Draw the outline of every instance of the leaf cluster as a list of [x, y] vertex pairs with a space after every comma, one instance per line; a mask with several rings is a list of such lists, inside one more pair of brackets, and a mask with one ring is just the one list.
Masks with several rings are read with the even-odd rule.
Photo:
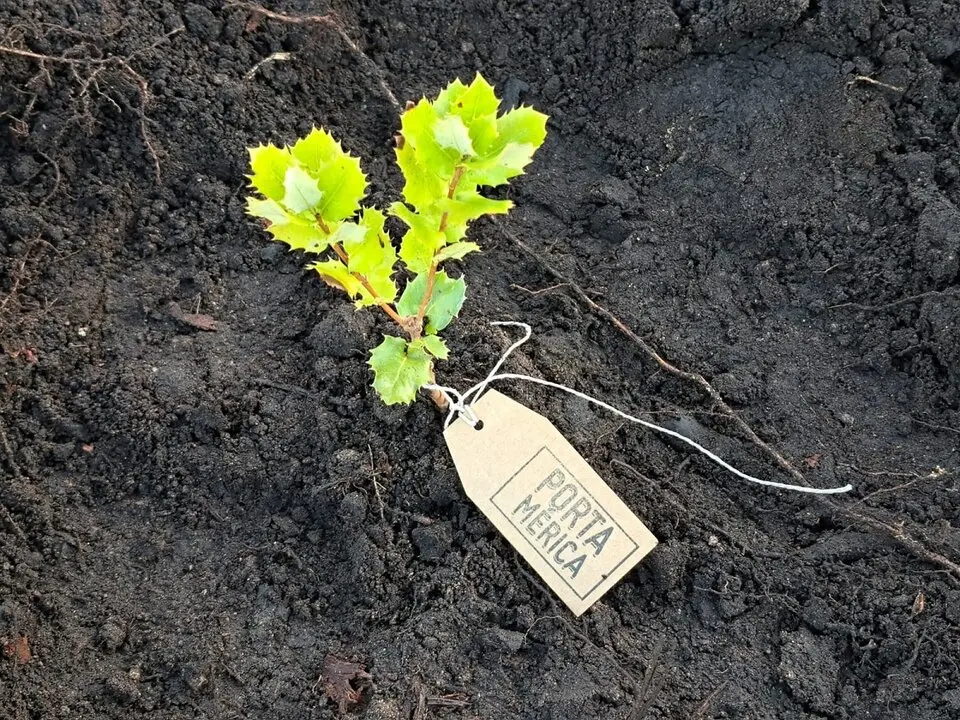
[[[447, 260], [459, 260], [480, 248], [475, 242], [465, 240], [470, 223], [486, 215], [507, 213], [512, 201], [486, 198], [480, 189], [500, 186], [522, 173], [545, 138], [547, 116], [529, 107], [520, 107], [498, 115], [499, 101], [492, 86], [479, 74], [469, 86], [456, 79], [434, 99], [411, 104], [402, 115], [395, 156], [404, 178], [403, 201], [392, 203], [386, 211], [360, 205], [368, 184], [358, 159], [351, 155], [324, 129], [316, 129], [290, 146], [263, 145], [250, 149], [250, 184], [258, 194], [247, 199], [247, 213], [265, 221], [267, 230], [277, 241], [320, 258], [309, 265], [326, 283], [347, 293], [359, 307], [378, 306], [404, 331], [406, 337], [386, 336], [368, 360], [375, 376], [373, 386], [386, 404], [411, 403], [420, 387], [432, 381], [434, 360], [447, 358], [448, 349], [438, 335], [459, 313], [467, 293], [463, 277], [451, 278], [440, 266]], [[384, 228], [388, 215], [400, 219], [406, 229], [396, 246]]]

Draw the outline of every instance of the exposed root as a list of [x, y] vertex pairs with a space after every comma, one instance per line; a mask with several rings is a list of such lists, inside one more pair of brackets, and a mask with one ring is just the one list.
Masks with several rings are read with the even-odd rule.
[[[36, 61], [40, 64], [40, 71], [27, 85], [33, 85], [39, 81], [52, 86], [52, 78], [46, 64], [62, 65], [69, 67], [80, 89], [78, 96], [83, 104], [83, 116], [93, 118], [88, 105], [91, 97], [104, 98], [119, 110], [123, 111], [115, 100], [99, 88], [99, 81], [105, 71], [116, 70], [134, 84], [140, 100], [134, 110], [138, 117], [138, 127], [145, 148], [152, 161], [154, 178], [158, 185], [161, 179], [159, 157], [148, 130], [145, 110], [151, 99], [147, 82], [130, 64], [136, 56], [156, 48], [173, 36], [183, 31], [183, 27], [179, 27], [162, 36], [153, 43], [126, 56], [88, 57], [75, 57], [66, 53], [56, 56], [33, 52], [25, 48], [4, 44], [0, 46], [0, 53]], [[38, 98], [35, 92], [20, 118], [13, 118], [15, 132], [24, 136], [28, 133], [27, 120]], [[47, 158], [54, 166], [57, 178], [54, 191], [59, 183], [59, 168]], [[90, 43], [84, 43], [79, 47], [87, 47]]]
[[248, 28], [256, 28], [260, 18], [264, 18], [290, 24], [319, 24], [333, 29], [354, 55], [364, 62], [375, 76], [382, 91], [392, 105], [397, 108], [401, 107], [395, 95], [387, 82], [386, 75], [379, 65], [362, 50], [348, 34], [340, 18], [334, 12], [329, 12], [323, 15], [290, 15], [273, 11], [254, 3], [237, 0], [229, 0], [225, 3], [224, 8], [236, 7], [246, 9], [254, 15], [248, 24]]
[[[735, 424], [745, 436], [800, 485], [809, 485], [805, 478], [781, 453], [757, 436], [750, 426], [725, 402], [720, 394], [702, 375], [680, 369], [664, 359], [651, 345], [635, 333], [611, 312], [591, 299], [581, 287], [545, 261], [512, 233], [501, 225], [502, 232], [541, 269], [557, 281], [556, 288], [566, 288], [594, 313], [606, 319], [638, 346], [664, 371], [700, 387], [711, 399], [724, 416]], [[893, 524], [857, 511], [827, 497], [817, 496], [814, 501], [821, 503], [832, 512], [847, 518], [856, 524], [891, 537], [912, 554], [947, 571], [953, 582], [960, 585], [960, 564], [932, 550], [905, 530], [903, 523]]]

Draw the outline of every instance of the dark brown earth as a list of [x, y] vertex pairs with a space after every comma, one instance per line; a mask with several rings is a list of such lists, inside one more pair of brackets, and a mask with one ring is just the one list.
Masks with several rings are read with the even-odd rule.
[[[320, 676], [326, 655], [364, 664], [373, 678], [354, 714], [375, 719], [944, 719], [960, 717], [960, 112], [960, 4], [944, 0], [643, 0], [636, 2], [282, 2], [270, 9], [300, 17], [334, 11], [341, 26], [265, 18], [233, 3], [150, 0], [6, 0], [0, 4], [0, 469], [0, 718], [64, 718], [333, 718]], [[471, 296], [448, 336], [454, 357], [439, 369], [441, 381], [463, 387], [484, 376], [511, 337], [488, 321], [511, 318], [532, 323], [537, 334], [510, 365], [683, 427], [750, 471], [790, 481], [696, 386], [668, 374], [565, 285], [546, 270], [548, 262], [682, 368], [703, 374], [760, 436], [819, 486], [855, 484], [836, 504], [744, 484], [678, 447], [553, 391], [503, 383], [499, 388], [551, 418], [661, 540], [659, 548], [579, 621], [561, 607], [465, 498], [441, 438], [441, 420], [428, 401], [400, 410], [383, 408], [371, 390], [365, 354], [387, 327], [379, 317], [357, 313], [244, 216], [246, 146], [287, 141], [322, 123], [365, 159], [376, 203], [397, 198], [391, 143], [398, 119], [387, 89], [403, 103], [480, 70], [508, 97], [550, 113], [550, 136], [529, 173], [510, 188], [518, 207], [506, 220], [473, 228], [486, 252], [463, 263]], [[217, 331], [201, 331], [171, 315], [171, 305], [213, 317]]]

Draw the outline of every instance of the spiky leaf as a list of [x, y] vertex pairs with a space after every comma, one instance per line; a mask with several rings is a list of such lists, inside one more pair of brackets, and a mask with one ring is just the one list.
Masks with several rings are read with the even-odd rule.
[[285, 193], [284, 180], [286, 172], [293, 162], [293, 158], [287, 148], [280, 148], [271, 144], [248, 149], [252, 174], [248, 176], [252, 187], [267, 198], [278, 202], [282, 200]]
[[318, 227], [315, 222], [294, 216], [290, 216], [287, 223], [273, 223], [267, 229], [276, 240], [286, 243], [291, 249], [320, 254], [329, 247], [329, 236]]
[[310, 133], [297, 141], [291, 149], [291, 154], [307, 171], [316, 176], [320, 175], [325, 167], [330, 161], [343, 154], [342, 147], [331, 134], [322, 129], [313, 128]]
[[440, 119], [434, 124], [434, 137], [437, 143], [441, 148], [453, 150], [462, 158], [469, 157], [476, 155], [468, 130], [461, 118], [455, 115], [451, 115]]
[[317, 271], [323, 281], [330, 286], [343, 291], [353, 298], [358, 296], [362, 299], [369, 294], [364, 289], [361, 283], [340, 260], [329, 260], [312, 264], [310, 267]]
[[284, 224], [290, 221], [290, 217], [288, 213], [277, 201], [270, 199], [260, 199], [253, 197], [247, 197], [247, 213], [252, 216], [262, 218], [274, 224]]
[[455, 260], [460, 259], [472, 252], [479, 251], [480, 247], [475, 243], [467, 241], [460, 241], [449, 245], [440, 250], [436, 257], [438, 263], [448, 260]]
[[427, 215], [412, 211], [402, 203], [394, 203], [390, 209], [391, 214], [401, 219], [408, 225], [409, 229], [402, 238], [399, 255], [409, 270], [415, 273], [423, 273], [428, 271], [434, 260], [434, 256], [447, 241], [446, 235], [438, 230], [441, 220], [439, 214]]
[[399, 337], [385, 336], [383, 342], [372, 351], [368, 363], [374, 372], [373, 387], [386, 405], [409, 403], [416, 399], [417, 391], [424, 385], [430, 382], [431, 374], [431, 358], [422, 343], [410, 343]]
[[449, 355], [449, 350], [444, 341], [438, 335], [426, 335], [418, 341], [426, 351], [436, 358], [443, 360], [447, 359]]
[[[355, 226], [360, 232], [353, 232], [343, 240], [343, 247], [348, 256], [350, 271], [365, 278], [382, 301], [393, 302], [397, 295], [397, 288], [392, 279], [397, 258], [397, 253], [384, 229], [385, 215], [379, 210], [366, 208], [360, 220]], [[370, 296], [360, 300], [358, 306], [377, 304], [377, 298]]]
[[452, 105], [449, 111], [460, 117], [467, 128], [471, 139], [478, 151], [484, 151], [492, 144], [497, 136], [497, 113], [500, 102], [495, 93], [493, 86], [486, 81], [481, 74], [477, 73], [472, 83], [460, 94]]
[[[465, 298], [466, 286], [463, 278], [452, 279], [443, 271], [437, 271], [432, 292], [425, 311], [427, 332], [432, 334], [443, 330], [458, 315]], [[403, 316], [413, 316], [417, 315], [428, 285], [428, 273], [422, 273], [408, 283], [396, 305], [398, 312]]]
[[284, 186], [285, 192], [282, 202], [285, 208], [296, 214], [316, 209], [325, 193], [320, 189], [318, 181], [305, 170], [298, 165], [292, 165], [287, 169], [284, 179]]

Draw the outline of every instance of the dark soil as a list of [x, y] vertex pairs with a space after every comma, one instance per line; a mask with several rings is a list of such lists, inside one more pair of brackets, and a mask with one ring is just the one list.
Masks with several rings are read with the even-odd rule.
[[[949, 566], [960, 559], [960, 7], [954, 0], [638, 0], [634, 2], [282, 2], [271, 9], [299, 16], [334, 11], [356, 50], [329, 24], [273, 20], [219, 0], [7, 0], [0, 5], [0, 468], [0, 718], [334, 718], [340, 713], [319, 679], [326, 655], [363, 664], [372, 676], [354, 713], [372, 719], [481, 718], [485, 720], [902, 718], [936, 720], [960, 717], [960, 576]], [[660, 539], [660, 547], [578, 621], [543, 588], [461, 491], [431, 403], [384, 409], [372, 391], [364, 354], [389, 326], [373, 314], [359, 314], [244, 216], [246, 146], [287, 141], [322, 123], [365, 159], [376, 203], [398, 196], [391, 144], [398, 119], [386, 87], [403, 103], [479, 70], [509, 97], [550, 113], [550, 134], [533, 167], [509, 190], [518, 207], [505, 221], [478, 223], [472, 235], [486, 250], [463, 263], [471, 296], [448, 335], [454, 358], [439, 369], [441, 381], [463, 387], [484, 376], [512, 337], [489, 320], [524, 319], [537, 333], [509, 367], [577, 387], [632, 411], [680, 423], [747, 470], [790, 481], [696, 386], [669, 374], [562, 284], [545, 268], [551, 264], [679, 366], [705, 375], [752, 428], [819, 486], [856, 485], [838, 504], [742, 483], [681, 448], [553, 391], [505, 383], [498, 388], [550, 417]], [[212, 316], [216, 332], [197, 330], [170, 310]]]

